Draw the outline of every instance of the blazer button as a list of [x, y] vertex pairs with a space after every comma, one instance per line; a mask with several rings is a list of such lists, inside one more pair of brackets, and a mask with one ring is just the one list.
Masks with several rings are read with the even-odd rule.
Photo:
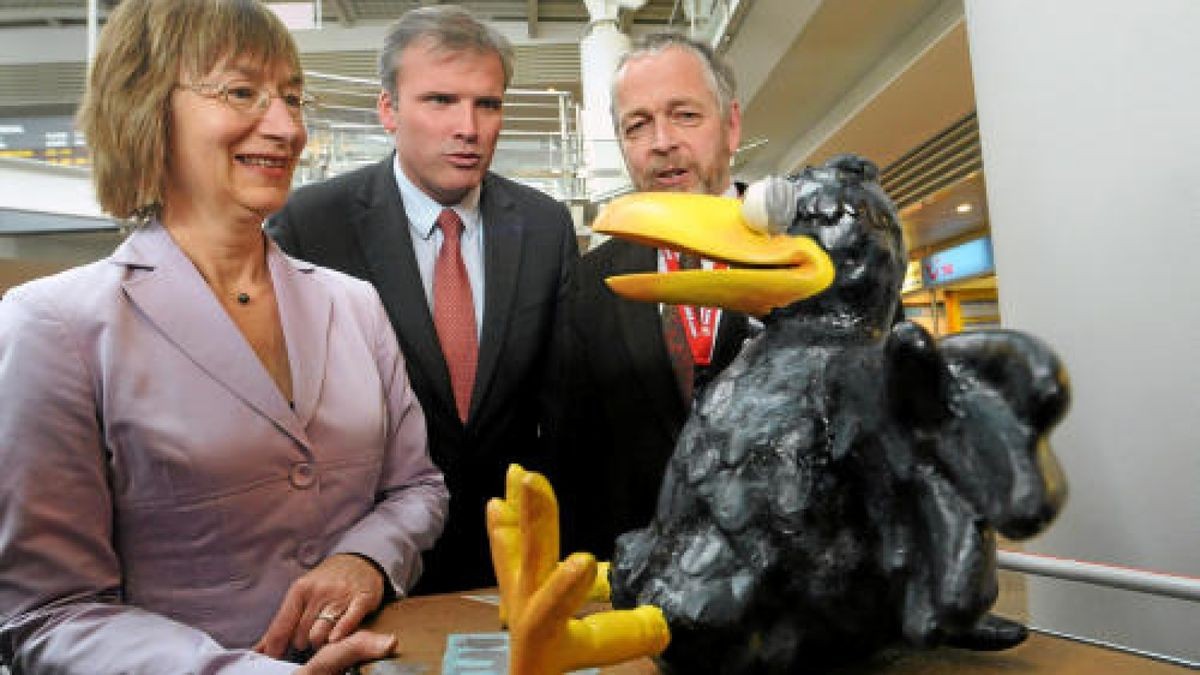
[[313, 541], [305, 541], [298, 546], [297, 551], [297, 559], [300, 564], [309, 568], [315, 567], [320, 562], [321, 556], [321, 549], [317, 542]]
[[307, 489], [313, 486], [316, 481], [316, 471], [312, 463], [306, 462], [301, 462], [293, 465], [289, 472], [289, 481], [292, 486], [298, 489]]

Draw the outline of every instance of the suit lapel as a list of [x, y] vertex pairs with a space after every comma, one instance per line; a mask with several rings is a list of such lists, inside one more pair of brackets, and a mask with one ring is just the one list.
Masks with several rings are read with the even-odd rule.
[[[658, 415], [669, 435], [674, 435], [677, 424], [686, 414], [662, 332], [661, 319], [658, 304], [629, 301], [614, 297], [621, 334], [629, 354], [640, 363], [633, 370], [640, 375], [641, 383], [658, 410]], [[614, 256], [613, 275], [640, 272], [651, 272], [657, 270], [657, 252], [653, 248], [621, 242], [621, 255]]]
[[327, 289], [311, 277], [315, 266], [287, 258], [269, 238], [268, 261], [274, 286], [291, 369], [295, 414], [299, 419], [302, 427], [306, 427], [315, 412], [326, 370], [327, 350], [332, 317], [332, 299]]
[[256, 411], [267, 417], [299, 443], [308, 448], [308, 440], [300, 422], [252, 349], [191, 262], [159, 224], [152, 224], [136, 231], [114, 254], [113, 261], [140, 270], [128, 276], [123, 285], [126, 295], [152, 325], [203, 371]]
[[369, 180], [362, 185], [357, 197], [360, 209], [353, 224], [366, 262], [369, 278], [378, 290], [404, 351], [405, 358], [413, 361], [416, 367], [408, 369], [410, 373], [425, 373], [429, 379], [428, 386], [449, 411], [455, 409], [449, 374], [439, 343], [413, 248], [409, 224], [389, 158], [377, 165]]
[[728, 365], [739, 353], [743, 343], [749, 335], [749, 325], [746, 315], [736, 312], [724, 310], [721, 314], [713, 356], [713, 364], [722, 369]]
[[483, 225], [484, 244], [485, 302], [478, 362], [469, 420], [475, 417], [496, 369], [509, 324], [517, 291], [517, 273], [522, 254], [523, 230], [512, 202], [499, 183], [491, 179], [490, 174], [485, 179], [481, 194], [480, 209]]

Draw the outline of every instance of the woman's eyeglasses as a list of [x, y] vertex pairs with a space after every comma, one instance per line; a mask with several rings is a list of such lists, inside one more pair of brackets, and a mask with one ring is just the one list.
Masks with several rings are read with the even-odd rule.
[[249, 114], [262, 114], [268, 109], [272, 98], [279, 98], [293, 118], [300, 119], [314, 108], [316, 102], [314, 97], [301, 91], [286, 91], [275, 95], [268, 87], [239, 83], [179, 83], [177, 87], [190, 90], [202, 96], [218, 99], [237, 111]]

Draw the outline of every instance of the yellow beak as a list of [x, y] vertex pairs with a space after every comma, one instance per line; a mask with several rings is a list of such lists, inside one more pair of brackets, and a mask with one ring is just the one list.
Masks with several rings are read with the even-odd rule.
[[639, 193], [622, 197], [609, 204], [592, 227], [597, 232], [650, 245], [695, 253], [707, 258], [725, 262], [738, 269], [681, 271], [668, 274], [648, 273], [610, 277], [605, 281], [617, 294], [633, 300], [718, 307], [760, 316], [822, 292], [834, 281], [834, 264], [816, 242], [808, 237], [764, 234], [751, 229], [742, 216], [740, 201], [732, 198], [676, 193]]

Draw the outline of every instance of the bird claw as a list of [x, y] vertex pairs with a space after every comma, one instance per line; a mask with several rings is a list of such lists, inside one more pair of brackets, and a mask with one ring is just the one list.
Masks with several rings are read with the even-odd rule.
[[992, 614], [986, 614], [974, 625], [962, 632], [947, 635], [945, 645], [978, 651], [997, 651], [1007, 649], [1022, 643], [1028, 636], [1028, 628], [1023, 624]]
[[514, 464], [508, 469], [505, 499], [492, 499], [487, 506], [487, 528], [496, 575], [500, 589], [500, 615], [510, 632], [509, 672], [513, 675], [548, 675], [586, 667], [598, 666], [661, 653], [669, 642], [669, 632], [661, 610], [647, 605], [630, 610], [600, 612], [581, 619], [573, 618], [587, 600], [608, 599], [607, 563], [598, 563], [590, 553], [575, 553], [559, 564], [558, 504], [549, 482], [537, 472], [528, 472]]

